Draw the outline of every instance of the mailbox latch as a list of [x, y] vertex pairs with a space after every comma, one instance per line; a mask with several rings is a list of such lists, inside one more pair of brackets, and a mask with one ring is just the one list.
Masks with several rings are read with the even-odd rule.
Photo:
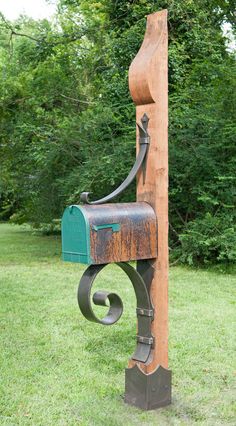
[[120, 230], [120, 224], [116, 223], [114, 223], [112, 224], [93, 225], [92, 228], [92, 229], [97, 232], [97, 231], [105, 229], [110, 229], [111, 227], [113, 233], [114, 232], [119, 232]]

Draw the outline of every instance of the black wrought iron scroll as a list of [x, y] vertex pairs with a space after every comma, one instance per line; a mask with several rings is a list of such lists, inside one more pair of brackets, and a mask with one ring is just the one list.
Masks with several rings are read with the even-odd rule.
[[[151, 323], [153, 319], [154, 312], [149, 293], [149, 289], [142, 276], [144, 276], [143, 271], [146, 267], [146, 270], [149, 275], [148, 281], [150, 282], [150, 271], [152, 275], [152, 266], [146, 261], [141, 261], [142, 275], [126, 262], [120, 262], [116, 264], [127, 274], [131, 281], [135, 292], [137, 303], [137, 310], [136, 308], [138, 322], [137, 345], [135, 352], [132, 356], [132, 359], [145, 363], [149, 362], [152, 348], [154, 344], [154, 340], [151, 331]], [[111, 325], [118, 321], [122, 314], [123, 310], [123, 304], [120, 298], [117, 294], [104, 291], [94, 292], [93, 299], [94, 304], [102, 306], [107, 306], [107, 298], [109, 301], [109, 309], [107, 315], [102, 319], [97, 318], [93, 311], [91, 303], [91, 291], [94, 281], [99, 273], [108, 264], [103, 264], [101, 265], [92, 265], [87, 268], [82, 277], [78, 289], [78, 303], [81, 311], [85, 318], [91, 321], [106, 325]]]
[[145, 178], [145, 162], [150, 142], [150, 138], [147, 130], [148, 128], [148, 124], [149, 120], [148, 115], [144, 114], [141, 120], [141, 124], [137, 123], [139, 131], [139, 139], [140, 149], [134, 165], [131, 170], [128, 176], [118, 188], [108, 195], [101, 199], [94, 201], [89, 201], [90, 192], [85, 192], [81, 193], [80, 198], [83, 203], [95, 205], [96, 204], [102, 204], [108, 202], [114, 198], [122, 193], [132, 182], [136, 176], [142, 165], [144, 169], [143, 172], [144, 180]]

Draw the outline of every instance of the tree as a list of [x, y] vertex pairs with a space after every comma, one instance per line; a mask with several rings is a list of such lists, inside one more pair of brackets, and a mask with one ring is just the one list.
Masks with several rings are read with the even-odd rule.
[[[0, 45], [0, 67], [5, 79], [1, 91], [1, 156], [3, 160], [0, 174], [1, 214], [5, 219], [13, 213], [14, 220], [31, 221], [36, 227], [60, 217], [65, 206], [69, 203], [78, 202], [80, 192], [87, 190], [93, 192], [93, 198], [98, 198], [112, 191], [126, 176], [134, 161], [135, 155], [135, 109], [128, 90], [128, 69], [142, 42], [146, 23], [146, 15], [162, 8], [168, 8], [169, 18], [169, 110], [170, 182], [170, 243], [174, 256], [190, 263], [216, 261], [235, 261], [235, 147], [234, 142], [235, 128], [233, 124], [235, 113], [235, 54], [227, 50], [222, 28], [224, 22], [233, 22], [233, 2], [216, 0], [120, 1], [109, 0], [93, 1], [59, 0], [57, 19], [55, 25], [44, 20], [37, 22], [24, 18], [12, 25], [4, 21], [2, 25], [3, 33]], [[135, 190], [133, 185], [119, 200], [125, 201], [135, 200]]]

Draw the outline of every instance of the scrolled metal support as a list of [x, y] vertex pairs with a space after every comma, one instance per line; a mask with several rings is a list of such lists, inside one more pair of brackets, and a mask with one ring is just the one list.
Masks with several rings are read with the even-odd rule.
[[102, 306], [107, 306], [107, 298], [109, 301], [110, 307], [107, 315], [103, 319], [99, 319], [94, 313], [92, 308], [91, 299], [91, 292], [94, 281], [99, 273], [107, 264], [103, 264], [101, 265], [92, 265], [87, 268], [84, 273], [80, 281], [78, 289], [78, 303], [81, 311], [84, 316], [87, 320], [105, 325], [111, 325], [118, 321], [123, 312], [123, 304], [119, 296], [114, 293], [110, 293], [105, 291], [101, 291], [94, 293], [93, 298], [94, 304]]
[[[151, 324], [154, 316], [154, 312], [148, 289], [141, 275], [129, 264], [125, 262], [120, 262], [116, 264], [127, 274], [131, 281], [135, 292], [137, 303], [137, 308], [136, 310], [138, 322], [137, 345], [136, 349], [131, 359], [144, 363], [148, 363], [150, 359], [151, 351], [154, 345], [154, 340], [151, 331]], [[81, 311], [85, 318], [91, 321], [106, 325], [111, 325], [118, 321], [123, 311], [123, 304], [120, 298], [117, 294], [104, 291], [99, 291], [93, 294], [93, 301], [96, 305], [107, 306], [107, 299], [110, 305], [107, 315], [102, 319], [97, 318], [93, 311], [91, 303], [91, 292], [94, 281], [101, 270], [107, 266], [107, 264], [103, 264], [101, 265], [90, 265], [85, 271], [80, 281], [78, 289], [78, 303]]]
[[122, 193], [132, 182], [136, 176], [141, 167], [143, 167], [143, 176], [145, 181], [145, 163], [147, 155], [150, 142], [150, 138], [147, 129], [149, 120], [148, 115], [144, 114], [141, 120], [141, 124], [137, 123], [139, 131], [139, 141], [140, 147], [139, 152], [134, 165], [131, 170], [128, 176], [118, 188], [108, 195], [98, 200], [94, 201], [90, 201], [89, 198], [90, 192], [84, 192], [80, 194], [80, 199], [83, 203], [93, 205], [106, 203], [110, 201], [114, 198]]

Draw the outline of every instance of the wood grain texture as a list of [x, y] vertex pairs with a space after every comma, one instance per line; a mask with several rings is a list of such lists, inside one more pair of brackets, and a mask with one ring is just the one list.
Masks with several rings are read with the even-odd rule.
[[[158, 221], [158, 257], [152, 262], [155, 270], [151, 290], [152, 301], [155, 309], [155, 318], [153, 322], [152, 332], [156, 343], [153, 352], [153, 360], [148, 366], [142, 367], [147, 373], [154, 371], [157, 366], [161, 365], [166, 368], [168, 367], [168, 67], [168, 43], [167, 20], [167, 11], [163, 10], [147, 16], [147, 28], [142, 46], [130, 67], [129, 78], [130, 93], [136, 105], [136, 118], [138, 123], [145, 112], [150, 119], [148, 129], [151, 140], [147, 163], [145, 183], [143, 185], [142, 170], [137, 179], [137, 201], [146, 201], [152, 206], [156, 213]], [[139, 148], [137, 131], [137, 153]]]
[[[156, 215], [152, 207], [145, 202], [140, 202], [136, 203], [124, 203], [93, 205], [84, 205], [83, 209], [89, 222], [90, 228], [90, 242], [91, 256], [94, 264], [99, 264], [144, 259], [151, 259], [157, 257], [157, 224]], [[114, 233], [110, 227], [104, 229], [94, 230], [94, 226], [102, 226], [110, 224], [119, 224], [120, 230]]]

